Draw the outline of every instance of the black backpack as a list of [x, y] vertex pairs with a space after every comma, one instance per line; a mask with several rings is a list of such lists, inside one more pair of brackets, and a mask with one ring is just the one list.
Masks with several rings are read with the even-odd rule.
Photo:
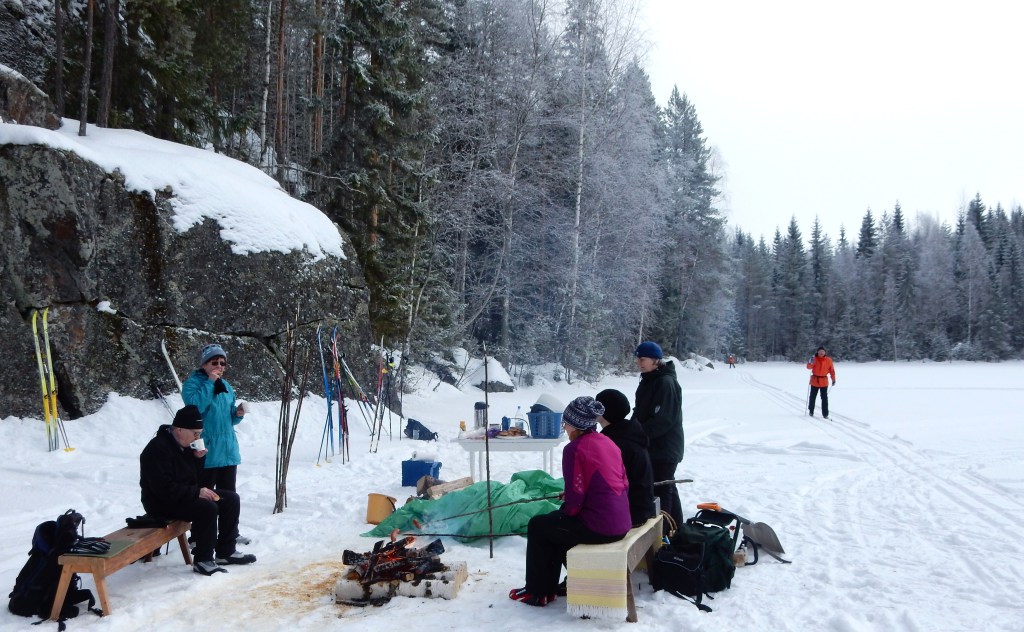
[[[18, 616], [37, 616], [48, 619], [52, 608], [61, 574], [61, 567], [58, 561], [59, 556], [68, 552], [79, 541], [85, 520], [81, 514], [70, 509], [55, 520], [43, 522], [37, 526], [33, 535], [29, 558], [17, 576], [14, 588], [10, 594], [9, 611]], [[60, 621], [78, 616], [79, 610], [75, 605], [87, 600], [89, 610], [102, 615], [95, 607], [95, 598], [90, 590], [81, 588], [81, 578], [76, 574], [72, 575], [59, 617]], [[65, 629], [62, 622], [59, 629]]]
[[692, 602], [702, 611], [711, 612], [711, 608], [701, 603], [704, 596], [712, 598], [710, 594], [729, 588], [735, 571], [733, 556], [739, 537], [739, 520], [731, 513], [709, 510], [700, 510], [695, 516], [679, 526], [669, 543], [656, 552], [651, 577], [651, 583], [654, 590], [665, 590], [676, 596]]
[[409, 438], [429, 441], [438, 439], [438, 433], [430, 431], [427, 427], [417, 420], [409, 418], [404, 433]]

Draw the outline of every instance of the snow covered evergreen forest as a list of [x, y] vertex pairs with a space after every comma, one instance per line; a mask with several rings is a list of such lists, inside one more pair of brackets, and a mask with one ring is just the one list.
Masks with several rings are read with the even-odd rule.
[[726, 174], [683, 85], [660, 108], [640, 61], [645, 44], [636, 28], [634, 2], [625, 0], [422, 0], [405, 2], [233, 0], [162, 3], [23, 0], [6, 4], [0, 62], [26, 75], [50, 95], [60, 113], [102, 126], [129, 128], [220, 152], [262, 167], [292, 193], [322, 209], [351, 235], [365, 270], [376, 333], [423, 350], [475, 337], [511, 365], [553, 360], [584, 374], [616, 360], [641, 337], [658, 340], [676, 354], [801, 359], [822, 343], [839, 359], [998, 359], [1021, 356], [1024, 340], [1024, 210], [976, 195], [949, 226], [928, 217], [906, 218], [895, 199], [891, 208], [866, 211], [862, 225], [832, 235], [794, 222], [767, 239], [727, 224], [718, 185]]

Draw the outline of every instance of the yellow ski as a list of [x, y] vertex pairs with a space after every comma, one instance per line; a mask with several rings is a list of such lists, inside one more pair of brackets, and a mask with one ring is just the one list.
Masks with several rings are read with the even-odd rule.
[[[57, 391], [51, 356], [48, 334], [48, 307], [42, 311], [43, 347], [40, 346], [38, 326], [38, 310], [32, 310], [32, 327], [43, 401], [44, 415], [49, 450], [53, 451], [58, 449], [62, 440], [64, 444], [66, 452], [73, 451], [67, 436], [63, 421], [60, 415], [57, 402]], [[45, 364], [44, 361], [44, 348], [45, 350]]]

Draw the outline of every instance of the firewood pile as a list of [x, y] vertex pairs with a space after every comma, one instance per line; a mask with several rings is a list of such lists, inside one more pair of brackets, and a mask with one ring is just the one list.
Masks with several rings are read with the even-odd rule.
[[439, 538], [420, 548], [413, 548], [416, 537], [408, 536], [385, 544], [384, 540], [376, 542], [372, 550], [363, 554], [347, 550], [343, 551], [343, 563], [349, 566], [335, 586], [335, 602], [353, 605], [381, 605], [395, 596], [453, 598], [468, 575], [464, 561], [448, 566], [441, 561], [440, 556], [445, 550]]

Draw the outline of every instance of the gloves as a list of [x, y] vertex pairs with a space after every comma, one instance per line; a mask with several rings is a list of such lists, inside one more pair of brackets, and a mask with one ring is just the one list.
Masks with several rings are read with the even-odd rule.
[[213, 394], [216, 395], [220, 393], [226, 393], [227, 389], [224, 384], [222, 379], [218, 378], [214, 383]]
[[832, 385], [833, 387], [836, 383], [836, 381], [834, 378], [832, 381]]
[[69, 553], [74, 554], [103, 554], [110, 550], [111, 544], [106, 540], [102, 538], [80, 538], [71, 548]]

